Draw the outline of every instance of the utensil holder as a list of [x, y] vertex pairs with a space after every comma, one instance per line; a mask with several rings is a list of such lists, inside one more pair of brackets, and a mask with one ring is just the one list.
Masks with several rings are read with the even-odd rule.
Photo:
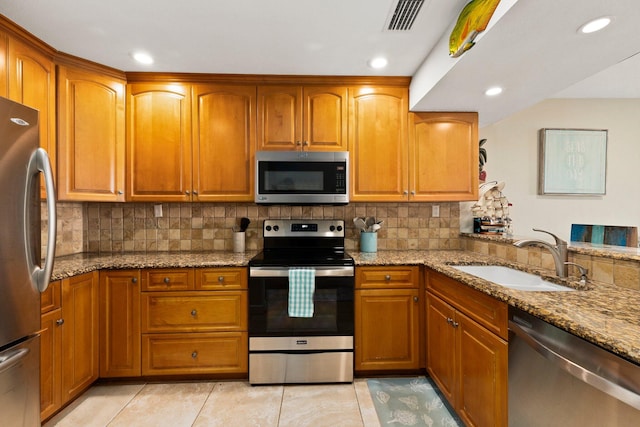
[[360, 252], [368, 252], [372, 253], [377, 252], [377, 232], [361, 232], [360, 237]]
[[234, 232], [233, 235], [233, 252], [237, 253], [241, 253], [245, 251], [245, 246], [246, 232]]

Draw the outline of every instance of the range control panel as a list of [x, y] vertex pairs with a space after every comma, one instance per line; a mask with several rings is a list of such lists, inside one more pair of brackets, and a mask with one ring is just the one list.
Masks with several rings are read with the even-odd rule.
[[264, 220], [263, 227], [263, 235], [265, 238], [278, 237], [315, 237], [320, 238], [327, 237], [340, 238], [345, 236], [345, 225], [344, 220], [321, 220], [317, 219], [313, 220], [295, 219], [284, 219], [282, 220]]

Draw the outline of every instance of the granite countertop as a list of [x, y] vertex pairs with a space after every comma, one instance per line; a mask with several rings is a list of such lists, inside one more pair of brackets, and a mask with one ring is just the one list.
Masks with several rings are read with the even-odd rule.
[[[380, 251], [376, 253], [351, 252], [357, 266], [394, 265], [424, 265], [461, 282], [473, 288], [532, 314], [548, 322], [609, 350], [635, 363], [640, 365], [640, 292], [608, 284], [593, 282], [584, 287], [576, 281], [572, 282], [548, 275], [548, 271], [534, 269], [478, 253], [452, 250], [439, 250], [429, 251], [409, 250], [405, 251]], [[220, 251], [216, 252], [174, 253], [161, 252], [155, 253], [131, 253], [107, 255], [82, 254], [60, 257], [55, 260], [52, 281], [100, 269], [215, 267], [245, 267], [256, 252], [236, 253]], [[534, 292], [513, 290], [464, 273], [451, 266], [466, 264], [497, 264], [513, 267], [541, 275], [547, 280], [577, 288], [572, 292]]]

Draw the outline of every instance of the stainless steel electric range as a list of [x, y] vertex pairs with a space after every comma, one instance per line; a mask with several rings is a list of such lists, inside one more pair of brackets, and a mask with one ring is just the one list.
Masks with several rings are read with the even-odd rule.
[[[355, 283], [354, 260], [344, 251], [345, 225], [343, 220], [288, 220], [265, 220], [263, 224], [264, 249], [249, 262], [249, 383], [254, 384], [314, 383], [352, 382], [353, 376], [354, 287]], [[289, 316], [289, 302], [290, 285], [290, 269], [311, 268], [315, 287], [312, 296], [307, 295], [313, 308], [312, 313], [302, 317]]]

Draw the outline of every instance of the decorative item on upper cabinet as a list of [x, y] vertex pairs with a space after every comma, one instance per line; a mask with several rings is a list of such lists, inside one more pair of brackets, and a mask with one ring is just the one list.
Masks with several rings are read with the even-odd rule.
[[485, 30], [495, 10], [500, 2], [500, 0], [471, 0], [463, 9], [459, 16], [456, 24], [450, 35], [449, 48], [449, 53], [450, 57], [455, 58], [460, 56], [475, 45], [474, 40], [479, 34]]
[[487, 161], [488, 158], [486, 149], [482, 147], [486, 143], [487, 139], [481, 139], [479, 142], [479, 182], [484, 183], [486, 179], [486, 171], [483, 170], [484, 165]]

